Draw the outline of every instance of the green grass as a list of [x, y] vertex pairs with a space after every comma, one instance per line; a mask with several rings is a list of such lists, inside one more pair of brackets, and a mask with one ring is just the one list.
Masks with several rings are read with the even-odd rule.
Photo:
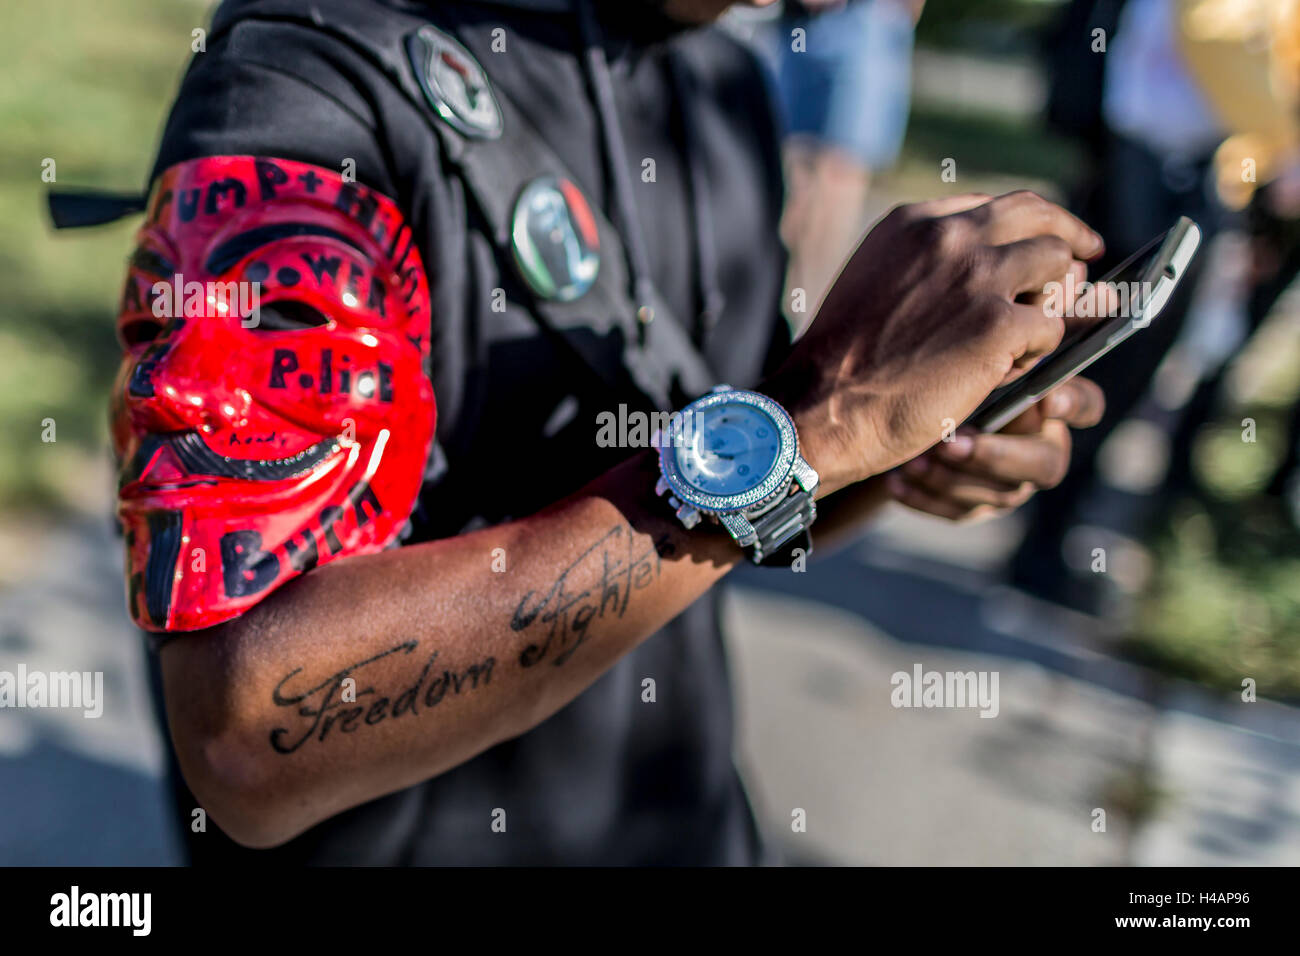
[[[1300, 699], [1300, 536], [1282, 501], [1261, 493], [1284, 449], [1286, 400], [1280, 400], [1227, 408], [1198, 435], [1193, 462], [1205, 494], [1176, 504], [1167, 523], [1152, 540], [1155, 574], [1141, 605], [1138, 621], [1124, 645], [1125, 653], [1160, 670], [1239, 694], [1245, 677], [1254, 679], [1258, 695], [1288, 699]], [[1243, 442], [1240, 421], [1247, 416], [1256, 420], [1257, 441]]]
[[1258, 695], [1286, 699], [1300, 698], [1300, 536], [1284, 518], [1279, 504], [1259, 497], [1229, 505], [1185, 503], [1156, 545], [1158, 572], [1143, 606], [1138, 624], [1124, 649], [1131, 657], [1165, 671], [1231, 692], [1241, 693], [1244, 678], [1254, 679]]
[[974, 187], [967, 182], [968, 177], [993, 176], [1003, 178], [1057, 181], [1082, 168], [1082, 156], [1072, 143], [1046, 133], [1039, 123], [998, 115], [947, 111], [919, 106], [911, 112], [903, 154], [905, 162], [920, 164], [937, 171], [943, 157], [958, 157], [963, 192]]
[[[50, 186], [95, 186], [129, 191], [143, 187], [168, 103], [190, 54], [191, 30], [208, 22], [209, 11], [203, 4], [172, 0], [9, 0], [0, 6], [0, 115], [5, 133], [0, 155], [0, 272], [5, 278], [0, 307], [0, 466], [0, 513], [61, 510], [76, 497], [68, 494], [87, 458], [105, 455], [105, 396], [118, 359], [112, 323], [136, 220], [58, 234], [49, 223], [45, 196]], [[52, 444], [41, 442], [42, 420], [55, 419], [57, 440]], [[43, 161], [54, 159], [56, 183], [42, 182]]]
[[917, 28], [917, 41], [927, 46], [969, 49], [973, 48], [996, 52], [1008, 49], [1031, 50], [1035, 47], [1037, 35], [1051, 20], [1063, 5], [1062, 0], [981, 0], [977, 3], [970, 0], [927, 0]]
[[[1288, 410], [1300, 397], [1300, 325], [1290, 316], [1298, 301], [1286, 298], [1234, 363], [1216, 418], [1198, 434], [1193, 463], [1203, 492], [1199, 499], [1177, 503], [1171, 518], [1154, 540], [1155, 574], [1125, 651], [1160, 669], [1240, 695], [1244, 678], [1253, 678], [1259, 695], [1300, 700], [1300, 536], [1283, 502], [1262, 493], [1285, 449]], [[1255, 442], [1243, 441], [1242, 421], [1248, 417], [1255, 421]]]

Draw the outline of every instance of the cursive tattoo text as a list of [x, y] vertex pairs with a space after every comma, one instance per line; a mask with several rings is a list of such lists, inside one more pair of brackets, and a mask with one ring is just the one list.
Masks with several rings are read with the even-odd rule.
[[[608, 616], [622, 618], [634, 593], [648, 586], [658, 578], [661, 570], [661, 556], [668, 545], [667, 540], [638, 549], [636, 537], [628, 525], [615, 525], [564, 569], [544, 593], [529, 590], [520, 600], [510, 622], [513, 631], [522, 632], [536, 624], [546, 630], [541, 640], [530, 643], [519, 653], [520, 666], [531, 667], [551, 655], [551, 664], [562, 666], [587, 639], [592, 621]], [[598, 575], [593, 582], [591, 571]]]
[[[467, 693], [490, 682], [496, 659], [489, 657], [463, 668], [433, 669], [440, 652], [432, 651], [414, 683], [390, 697], [380, 695], [373, 686], [359, 687], [359, 680], [354, 676], [373, 663], [395, 654], [411, 655], [420, 646], [418, 641], [410, 640], [343, 668], [303, 690], [290, 692], [286, 686], [303, 672], [303, 667], [295, 668], [283, 677], [272, 691], [272, 700], [277, 707], [287, 708], [297, 719], [293, 727], [274, 727], [270, 733], [270, 745], [279, 754], [292, 754], [313, 738], [322, 744], [336, 725], [340, 733], [354, 733], [363, 726], [370, 726], [409, 715], [418, 716], [421, 710], [434, 708], [448, 696]], [[345, 680], [352, 677], [355, 695], [344, 693]]]

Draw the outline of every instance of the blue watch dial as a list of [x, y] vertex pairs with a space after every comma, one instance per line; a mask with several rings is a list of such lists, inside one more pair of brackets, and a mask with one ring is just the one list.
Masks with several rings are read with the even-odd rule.
[[684, 441], [674, 449], [675, 460], [681, 479], [692, 488], [709, 495], [732, 496], [751, 491], [766, 479], [776, 465], [781, 446], [780, 432], [775, 421], [759, 407], [739, 402], [727, 402], [692, 411], [693, 417], [683, 435]]

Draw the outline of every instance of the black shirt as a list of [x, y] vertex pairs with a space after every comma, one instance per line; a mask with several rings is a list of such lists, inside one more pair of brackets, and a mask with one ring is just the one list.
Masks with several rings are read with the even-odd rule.
[[[228, 0], [218, 12], [206, 52], [195, 55], [165, 128], [154, 173], [186, 159], [227, 153], [276, 156], [334, 168], [352, 158], [359, 181], [397, 200], [421, 245], [433, 303], [433, 378], [438, 409], [435, 457], [405, 540], [427, 540], [529, 514], [579, 488], [626, 457], [628, 450], [595, 447], [597, 413], [654, 406], [629, 380], [613, 385], [539, 324], [519, 279], [446, 151], [432, 111], [403, 94], [390, 75], [401, 47], [388, 41], [430, 22], [460, 40], [483, 67], [494, 89], [528, 117], [592, 203], [618, 222], [611, 168], [582, 31], [574, 11], [522, 9], [538, 3], [413, 3], [406, 0], [303, 0], [295, 4]], [[194, 862], [247, 860], [331, 864], [746, 864], [759, 860], [760, 845], [732, 758], [732, 706], [714, 592], [709, 594], [619, 662], [575, 701], [533, 730], [423, 784], [340, 814], [274, 851], [243, 851], [218, 832], [191, 833], [192, 798], [176, 775], [178, 812]], [[695, 337], [718, 381], [748, 387], [787, 343], [778, 308], [785, 259], [777, 237], [782, 187], [775, 127], [759, 68], [747, 51], [715, 29], [678, 30], [623, 0], [595, 3], [606, 60], [651, 278], [674, 320]], [[721, 294], [713, 321], [698, 320], [711, 289]], [[641, 701], [645, 677], [656, 679], [656, 702]], [[507, 832], [492, 832], [492, 814], [506, 810]], [[505, 290], [506, 311], [492, 309], [493, 290]], [[644, 159], [653, 159], [653, 181], [646, 181]]]

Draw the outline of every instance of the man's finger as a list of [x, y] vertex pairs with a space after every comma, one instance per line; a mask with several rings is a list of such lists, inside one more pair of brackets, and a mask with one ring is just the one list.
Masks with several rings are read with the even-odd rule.
[[1064, 291], [1064, 280], [1076, 261], [1071, 246], [1059, 236], [1045, 235], [1021, 240], [996, 247], [997, 268], [1005, 283], [1004, 290], [1013, 298], [1022, 294], [1045, 295], [1046, 286], [1056, 282]]
[[1042, 289], [1021, 294], [1017, 301], [1046, 310], [1055, 310], [1050, 313], [1065, 318], [1068, 335], [1072, 325], [1072, 317], [1076, 313], [1075, 305], [1086, 282], [1087, 274], [1087, 265], [1078, 259], [1072, 261], [1066, 277], [1062, 277], [1059, 296], [1045, 285]]
[[928, 456], [922, 456], [906, 464], [901, 470], [908, 482], [939, 497], [944, 497], [966, 506], [988, 505], [1001, 509], [1020, 507], [1033, 493], [1035, 488], [1030, 482], [1012, 482], [958, 470]]
[[1094, 426], [1101, 420], [1105, 409], [1105, 396], [1099, 385], [1085, 378], [1076, 377], [1048, 393], [1040, 403], [1043, 417], [1062, 421], [1073, 428], [1085, 428]]
[[1010, 345], [1017, 350], [1018, 357], [1015, 364], [1017, 368], [1026, 368], [1042, 356], [1051, 352], [1059, 345], [1064, 335], [1065, 325], [1062, 318], [1046, 314], [1041, 308], [1012, 302], [1008, 329], [1014, 337]]
[[1033, 435], [1015, 435], [1003, 433], [975, 435], [965, 454], [945, 442], [935, 446], [934, 452], [954, 469], [1008, 482], [1029, 481], [1040, 488], [1052, 488], [1062, 480], [1067, 470], [1071, 445], [1068, 428], [1063, 422], [1054, 419], [1043, 422], [1040, 433]]
[[1099, 422], [1105, 410], [1104, 392], [1094, 383], [1087, 379], [1076, 377], [1048, 393], [1043, 399], [1029, 407], [1000, 430], [1001, 435], [1038, 435], [1042, 430], [1045, 422], [1050, 419], [1059, 420], [1073, 428], [1091, 427]]
[[1113, 283], [1105, 282], [1086, 283], [1079, 285], [1076, 278], [1074, 299], [1067, 308], [1067, 324], [1071, 329], [1095, 325], [1099, 320], [1112, 316], [1119, 304], [1119, 292]]
[[1008, 244], [1039, 236], [1055, 235], [1065, 240], [1070, 246], [1076, 259], [1091, 260], [1104, 251], [1104, 243], [1101, 237], [1080, 220], [1059, 206], [1029, 191], [1018, 191], [997, 197], [990, 201], [967, 209], [956, 214], [968, 219], [981, 228], [986, 242], [995, 245]]
[[916, 510], [953, 521], [966, 521], [996, 514], [996, 509], [986, 505], [971, 507], [959, 504], [944, 497], [935, 495], [913, 484], [900, 473], [894, 472], [887, 480], [887, 486], [892, 496], [901, 503]]
[[968, 193], [909, 204], [905, 207], [910, 219], [932, 218], [956, 214], [967, 211], [990, 202], [993, 197], [985, 193]]

